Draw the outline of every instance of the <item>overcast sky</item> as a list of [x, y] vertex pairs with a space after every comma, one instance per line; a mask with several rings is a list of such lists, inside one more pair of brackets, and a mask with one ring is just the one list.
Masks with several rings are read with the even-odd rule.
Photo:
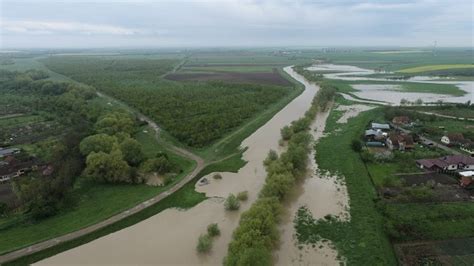
[[276, 0], [244, 1], [233, 0], [209, 1], [93, 0], [80, 1], [76, 0], [40, 0], [36, 1], [10, 0], [0, 0], [0, 48], [28, 48], [32, 47], [51, 48], [116, 47], [177, 47], [260, 46], [428, 46], [437, 41], [438, 46], [454, 46], [473, 47], [473, 18], [474, 8], [471, 0], [394, 0], [376, 1], [338, 0], [286, 1]]

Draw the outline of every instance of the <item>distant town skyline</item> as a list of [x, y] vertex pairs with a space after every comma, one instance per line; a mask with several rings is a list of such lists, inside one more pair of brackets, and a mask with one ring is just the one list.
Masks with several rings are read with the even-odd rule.
[[126, 47], [237, 47], [264, 46], [268, 47], [287, 46], [373, 46], [430, 47], [436, 40], [439, 47], [472, 47], [474, 42], [473, 25], [473, 5], [471, 0], [444, 1], [426, 0], [353, 1], [349, 0], [335, 1], [324, 0], [312, 1], [239, 1], [235, 0], [209, 1], [91, 0], [84, 1], [70, 0], [58, 1], [50, 0], [40, 1], [0, 0], [0, 48], [103, 48]]

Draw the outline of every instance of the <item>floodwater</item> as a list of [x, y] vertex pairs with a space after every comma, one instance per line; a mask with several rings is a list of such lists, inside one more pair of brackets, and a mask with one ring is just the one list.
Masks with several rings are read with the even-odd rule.
[[374, 108], [374, 107], [366, 105], [356, 104], [352, 105], [341, 105], [336, 108], [336, 110], [342, 111], [344, 112], [342, 116], [338, 119], [337, 123], [347, 123], [348, 119], [355, 117], [360, 113]]
[[321, 64], [306, 68], [312, 71], [337, 71], [337, 73], [331, 73], [323, 74], [325, 78], [350, 81], [367, 81], [369, 84], [355, 84], [351, 86], [360, 92], [353, 93], [359, 97], [372, 100], [387, 102], [391, 104], [398, 105], [403, 98], [413, 101], [420, 99], [424, 102], [434, 102], [441, 100], [445, 102], [464, 103], [468, 101], [474, 102], [474, 81], [447, 81], [438, 77], [424, 76], [415, 76], [405, 80], [400, 80], [400, 82], [425, 83], [438, 84], [451, 84], [466, 92], [466, 95], [455, 97], [456, 96], [430, 93], [409, 92], [400, 90], [398, 85], [390, 84], [370, 84], [370, 81], [387, 81], [392, 82], [396, 80], [385, 78], [366, 77], [368, 75], [378, 73], [394, 74], [390, 72], [376, 72], [373, 70], [347, 65]]
[[[142, 264], [152, 264], [221, 265], [233, 232], [238, 225], [240, 214], [247, 209], [256, 198], [264, 183], [266, 172], [263, 166], [263, 161], [270, 149], [279, 150], [280, 128], [303, 116], [310, 106], [313, 98], [319, 88], [305, 81], [303, 77], [294, 72], [289, 66], [284, 69], [290, 75], [305, 85], [305, 91], [285, 107], [263, 126], [242, 142], [241, 147], [249, 147], [242, 156], [248, 163], [236, 173], [221, 173], [223, 179], [215, 181], [212, 177], [213, 173], [206, 177], [211, 183], [203, 186], [196, 186], [197, 191], [204, 192], [210, 198], [187, 210], [168, 209], [139, 223], [39, 262], [40, 265], [89, 264]], [[221, 235], [215, 238], [211, 253], [207, 255], [201, 255], [196, 252], [196, 245], [199, 235], [206, 233], [206, 227], [212, 223], [217, 223], [221, 231]], [[247, 201], [242, 203], [239, 211], [231, 212], [224, 210], [223, 199], [230, 193], [236, 193], [247, 190], [250, 196]]]
[[[276, 265], [338, 265], [337, 251], [333, 247], [330, 241], [320, 242], [314, 245], [300, 244], [298, 243], [293, 221], [299, 208], [305, 206], [312, 214], [313, 218], [318, 219], [322, 218], [328, 214], [337, 216], [342, 220], [346, 220], [350, 219], [349, 208], [349, 200], [348, 193], [342, 178], [320, 173], [315, 157], [315, 152], [313, 148], [309, 159], [311, 161], [308, 171], [308, 175], [303, 181], [298, 184], [284, 203], [285, 207], [285, 212], [280, 226], [281, 238], [280, 248], [274, 254]], [[366, 105], [349, 105], [351, 106], [340, 105], [336, 109], [344, 112], [336, 123], [346, 123], [349, 118], [357, 116], [361, 112], [374, 108]], [[325, 123], [330, 112], [319, 113], [311, 126], [311, 133], [315, 142], [324, 136]]]

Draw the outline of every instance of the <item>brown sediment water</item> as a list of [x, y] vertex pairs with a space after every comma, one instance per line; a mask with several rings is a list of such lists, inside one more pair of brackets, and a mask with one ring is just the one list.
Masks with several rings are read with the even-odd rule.
[[[303, 181], [299, 182], [288, 198], [284, 201], [285, 210], [280, 227], [281, 236], [280, 241], [280, 248], [274, 252], [275, 265], [339, 265], [338, 255], [336, 250], [332, 246], [330, 241], [326, 240], [313, 245], [302, 244], [298, 243], [293, 221], [299, 208], [305, 206], [312, 214], [313, 218], [318, 219], [322, 218], [328, 214], [337, 216], [342, 220], [346, 220], [350, 219], [349, 208], [349, 197], [342, 177], [326, 174], [324, 174], [319, 171], [317, 163], [315, 159], [315, 152], [313, 148], [309, 159], [310, 161], [307, 177]], [[344, 112], [336, 123], [346, 123], [349, 118], [357, 116], [361, 112], [374, 108], [366, 105], [340, 105], [335, 109]], [[319, 112], [311, 126], [311, 133], [315, 142], [324, 136], [324, 131], [326, 122], [329, 112]]]
[[[270, 149], [279, 150], [280, 129], [286, 125], [299, 118], [310, 108], [312, 100], [319, 87], [309, 83], [300, 75], [293, 71], [290, 66], [283, 69], [291, 76], [305, 85], [305, 90], [264, 125], [242, 142], [241, 146], [247, 148], [243, 155], [243, 159], [249, 162], [236, 173], [221, 173], [222, 180], [213, 180], [212, 173], [206, 177], [210, 183], [202, 186], [196, 185], [196, 191], [205, 192], [209, 198], [192, 208], [185, 210], [167, 209], [141, 222], [83, 245], [64, 252], [39, 262], [40, 265], [89, 264], [143, 264], [166, 265], [174, 264], [193, 265], [221, 265], [226, 254], [233, 230], [237, 227], [241, 213], [249, 208], [255, 200], [265, 181], [266, 173], [263, 162]], [[221, 231], [221, 235], [215, 238], [211, 252], [205, 255], [197, 254], [196, 246], [199, 235], [206, 233], [206, 227], [212, 223], [217, 223]], [[239, 211], [231, 212], [224, 210], [223, 199], [230, 193], [236, 193], [247, 190], [249, 194], [248, 200], [242, 203]]]

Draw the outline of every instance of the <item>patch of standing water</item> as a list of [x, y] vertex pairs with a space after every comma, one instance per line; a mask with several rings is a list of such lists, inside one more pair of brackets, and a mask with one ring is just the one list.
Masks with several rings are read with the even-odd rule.
[[355, 117], [360, 113], [375, 108], [367, 105], [361, 105], [357, 104], [359, 105], [340, 105], [335, 109], [340, 111], [344, 112], [342, 116], [338, 119], [337, 123], [347, 123], [348, 119]]
[[[314, 219], [319, 219], [329, 214], [335, 216], [337, 216], [344, 220], [350, 219], [348, 210], [349, 206], [349, 199], [346, 187], [342, 177], [327, 174], [323, 174], [319, 171], [317, 163], [315, 159], [315, 151], [313, 148], [309, 159], [310, 161], [308, 175], [302, 182], [299, 182], [295, 188], [285, 201], [284, 206], [285, 211], [280, 226], [280, 248], [274, 254], [276, 265], [338, 265], [338, 253], [333, 247], [330, 241], [325, 241], [312, 245], [300, 244], [297, 239], [293, 221], [297, 212], [300, 207], [305, 206], [312, 214]], [[324, 112], [317, 115], [311, 126], [311, 133], [314, 141], [318, 141], [323, 136], [326, 122], [329, 112]], [[338, 107], [346, 112], [340, 120], [344, 122], [350, 117], [355, 116], [360, 112], [372, 108], [361, 105], [347, 107]]]
[[[439, 100], [446, 102], [460, 103], [464, 103], [468, 101], [474, 102], [474, 81], [454, 81], [438, 80], [440, 78], [424, 76], [415, 76], [403, 81], [404, 82], [440, 84], [451, 84], [466, 92], [466, 95], [455, 97], [456, 96], [428, 93], [417, 93], [401, 91], [392, 84], [357, 84], [352, 86], [361, 92], [353, 93], [359, 97], [372, 100], [388, 102], [395, 105], [400, 104], [401, 99], [406, 98], [413, 100], [420, 99], [426, 102], [435, 102]], [[391, 72], [377, 72], [373, 70], [347, 65], [323, 64], [319, 64], [306, 68], [311, 71], [336, 71], [339, 73], [331, 73], [323, 74], [325, 78], [332, 79], [350, 81], [384, 81], [393, 82], [394, 80], [386, 78], [381, 78], [367, 77], [367, 75], [378, 73], [395, 74]], [[397, 89], [394, 91], [388, 91], [386, 90]]]
[[[138, 264], [156, 264], [215, 265], [222, 265], [232, 233], [238, 224], [240, 215], [243, 211], [247, 210], [255, 200], [265, 181], [266, 173], [263, 163], [270, 149], [279, 150], [280, 129], [303, 116], [310, 107], [313, 98], [319, 88], [313, 84], [308, 83], [302, 76], [293, 71], [290, 67], [285, 67], [286, 72], [305, 86], [305, 90], [264, 125], [242, 142], [241, 146], [247, 148], [243, 155], [243, 159], [249, 162], [236, 173], [221, 173], [222, 179], [217, 181], [212, 178], [213, 172], [208, 176], [209, 184], [202, 186], [197, 186], [196, 190], [205, 193], [210, 198], [187, 210], [167, 209], [151, 217], [136, 224], [83, 245], [64, 252], [39, 262], [38, 264], [55, 264], [59, 265], [72, 264]], [[204, 255], [198, 254], [196, 250], [197, 239], [202, 234], [206, 234], [206, 227], [212, 223], [217, 223], [221, 231], [221, 235], [214, 239], [211, 253]], [[225, 210], [223, 204], [223, 198], [232, 193], [236, 194], [244, 190], [248, 191], [248, 200], [242, 203], [239, 211], [230, 212]]]

